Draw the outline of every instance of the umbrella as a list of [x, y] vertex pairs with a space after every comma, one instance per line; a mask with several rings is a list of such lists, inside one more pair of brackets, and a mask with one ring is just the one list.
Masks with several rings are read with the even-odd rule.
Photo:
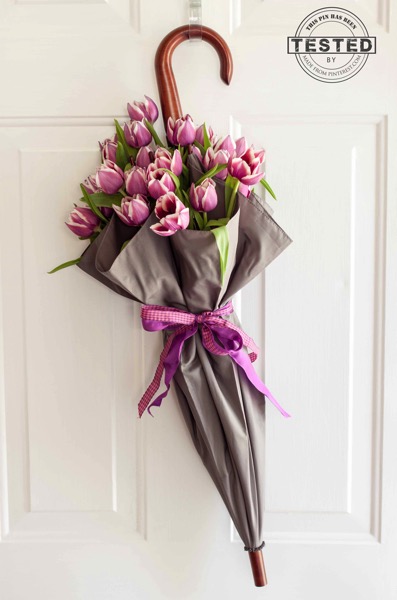
[[[145, 329], [164, 332], [165, 344], [155, 376], [139, 405], [140, 415], [148, 408], [161, 405], [172, 379], [180, 408], [195, 447], [215, 484], [226, 506], [249, 555], [255, 583], [259, 587], [267, 584], [262, 551], [263, 545], [265, 429], [265, 395], [284, 416], [288, 416], [255, 373], [251, 363], [256, 357], [256, 346], [244, 333], [232, 306], [232, 296], [255, 277], [290, 244], [291, 240], [275, 221], [261, 199], [252, 191], [248, 198], [238, 192], [234, 214], [227, 224], [229, 251], [225, 272], [221, 272], [217, 241], [212, 231], [182, 230], [170, 237], [155, 236], [149, 227], [157, 221], [153, 212], [142, 227], [128, 227], [114, 216], [102, 232], [83, 254], [78, 266], [116, 292], [143, 304], [142, 319]], [[155, 64], [164, 122], [183, 115], [171, 63], [172, 54], [177, 45], [190, 37], [201, 37], [215, 48], [220, 58], [222, 79], [229, 84], [232, 73], [232, 58], [226, 42], [214, 31], [208, 28], [183, 26], [169, 33], [161, 43], [157, 52]], [[191, 181], [197, 181], [203, 171], [199, 160], [191, 154], [188, 164]], [[218, 198], [224, 199], [226, 190], [224, 181], [216, 178]], [[155, 398], [164, 370], [166, 390]], [[218, 206], [208, 218], [219, 218], [219, 207], [225, 204], [218, 201]]]

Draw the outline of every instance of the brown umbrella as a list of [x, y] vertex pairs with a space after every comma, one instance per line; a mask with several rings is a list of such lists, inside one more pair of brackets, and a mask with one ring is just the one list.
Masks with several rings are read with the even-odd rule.
[[[197, 315], [230, 306], [228, 301], [287, 247], [291, 240], [270, 215], [260, 198], [253, 193], [247, 198], [238, 193], [235, 212], [227, 225], [229, 240], [228, 264], [223, 279], [220, 270], [218, 245], [211, 231], [183, 230], [169, 238], [154, 235], [149, 226], [155, 222], [154, 213], [141, 228], [127, 227], [115, 216], [84, 254], [78, 266], [119, 293], [144, 304], [175, 308], [193, 315], [195, 331], [182, 344], [180, 363], [172, 379], [182, 413], [194, 444], [215, 484], [249, 553], [255, 584], [262, 587], [267, 584], [262, 552], [263, 542], [265, 432], [265, 410], [264, 393], [252, 383], [253, 371], [243, 369], [238, 361], [248, 357], [246, 352], [235, 351], [235, 338], [222, 338], [221, 344], [231, 352], [220, 354], [208, 352], [203, 339], [205, 325]], [[221, 62], [221, 76], [226, 83], [230, 82], [232, 71], [232, 58], [226, 42], [214, 31], [206, 27], [194, 28], [186, 26], [175, 29], [163, 39], [156, 55], [156, 71], [164, 122], [171, 116], [177, 119], [182, 113], [171, 63], [172, 53], [177, 45], [190, 37], [200, 36], [217, 49]], [[202, 173], [200, 162], [192, 155], [189, 161], [190, 179], [195, 182]], [[218, 205], [224, 206], [225, 183], [217, 178]], [[235, 314], [229, 310], [223, 318], [231, 323], [234, 331], [240, 325]], [[165, 341], [173, 334], [165, 326]], [[277, 404], [265, 387], [267, 398]], [[223, 332], [215, 329], [215, 338]]]

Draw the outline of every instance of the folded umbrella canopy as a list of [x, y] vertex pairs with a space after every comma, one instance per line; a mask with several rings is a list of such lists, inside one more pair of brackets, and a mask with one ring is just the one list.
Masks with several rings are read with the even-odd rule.
[[[172, 378], [180, 408], [194, 444], [221, 496], [250, 557], [256, 586], [266, 585], [266, 579], [262, 554], [263, 538], [265, 433], [265, 396], [287, 417], [283, 410], [254, 372], [251, 362], [256, 356], [254, 344], [242, 331], [231, 302], [234, 295], [256, 276], [290, 244], [291, 240], [270, 215], [261, 199], [252, 192], [248, 198], [238, 192], [234, 214], [228, 223], [229, 250], [225, 273], [221, 272], [218, 246], [213, 232], [185, 229], [170, 237], [155, 236], [149, 227], [157, 220], [154, 214], [139, 228], [126, 226], [115, 216], [82, 256], [79, 267], [118, 293], [143, 304], [142, 317], [144, 327], [150, 331], [163, 330], [165, 345], [155, 377], [139, 405], [139, 412], [161, 405]], [[156, 68], [164, 121], [182, 115], [171, 64], [172, 50], [182, 41], [195, 33], [195, 28], [182, 27], [169, 34], [160, 45], [156, 58]], [[213, 31], [204, 27], [197, 33], [217, 49], [221, 59], [223, 79], [229, 83], [231, 76], [231, 56], [224, 40]], [[189, 159], [190, 181], [197, 181], [203, 173], [200, 161], [192, 154]], [[225, 206], [225, 182], [215, 177], [219, 206]], [[218, 218], [217, 207], [208, 218]], [[160, 385], [163, 369], [165, 373], [164, 383]], [[254, 350], [249, 355], [244, 346]]]

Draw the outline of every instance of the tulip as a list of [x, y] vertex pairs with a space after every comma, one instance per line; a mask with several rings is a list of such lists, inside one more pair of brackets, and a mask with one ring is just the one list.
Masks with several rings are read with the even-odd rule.
[[99, 217], [92, 212], [90, 208], [86, 207], [75, 207], [71, 212], [66, 223], [67, 227], [76, 235], [83, 238], [89, 238], [98, 229], [100, 222]]
[[145, 169], [153, 162], [154, 158], [154, 154], [150, 147], [148, 146], [144, 146], [139, 149], [139, 150], [136, 157], [135, 162], [137, 166]]
[[236, 147], [235, 154], [237, 157], [241, 157], [248, 149], [249, 148], [248, 143], [245, 137], [242, 137], [237, 140], [236, 141]]
[[196, 128], [190, 115], [186, 115], [185, 117], [180, 118], [175, 121], [170, 117], [167, 124], [167, 137], [170, 142], [171, 143], [176, 146], [179, 145], [185, 146], [191, 144], [195, 141], [196, 133]]
[[137, 121], [142, 121], [145, 119], [152, 123], [156, 121], [159, 113], [158, 108], [155, 102], [147, 96], [145, 95], [145, 102], [139, 102], [135, 101], [131, 104], [127, 104], [128, 113], [131, 119]]
[[84, 187], [88, 194], [93, 194], [100, 190], [96, 182], [96, 175], [89, 175], [84, 181], [82, 185]]
[[168, 192], [175, 192], [175, 184], [170, 175], [162, 169], [158, 169], [155, 165], [150, 165], [147, 171], [148, 179], [148, 193], [152, 198], [156, 199]]
[[229, 156], [233, 156], [235, 149], [235, 145], [230, 135], [227, 135], [227, 136], [219, 139], [215, 145], [214, 148], [215, 153], [220, 150], [223, 150], [227, 152]]
[[228, 168], [230, 175], [236, 178], [244, 184], [249, 186], [253, 186], [263, 178], [263, 173], [259, 170], [264, 160], [265, 152], [266, 151], [262, 150], [255, 152], [253, 148], [249, 148], [241, 157], [232, 157], [229, 159]]
[[113, 213], [113, 208], [111, 207], [98, 207], [99, 209], [106, 218], [109, 220]]
[[155, 210], [156, 215], [160, 220], [160, 222], [151, 226], [152, 230], [159, 235], [164, 236], [168, 236], [173, 235], [176, 231], [188, 228], [190, 219], [189, 210], [176, 196], [173, 192], [169, 192], [157, 199]]
[[107, 160], [116, 161], [117, 143], [117, 135], [115, 135], [113, 139], [106, 139], [101, 143], [100, 141], [99, 143], [102, 159], [103, 161]]
[[[196, 141], [203, 146], [204, 146], [204, 124], [203, 124], [197, 128], [196, 133], [195, 141]], [[215, 135], [213, 130], [211, 126], [207, 126], [209, 127], [206, 127], [209, 140], [211, 143], [211, 145], [213, 145], [215, 141]]]
[[[215, 166], [221, 164], [227, 164], [229, 160], [229, 153], [225, 150], [218, 150], [217, 152], [211, 147], [207, 149], [207, 150], [203, 158], [203, 165], [206, 171], [210, 170]], [[228, 173], [226, 167], [216, 175], [221, 179], [226, 179]]]
[[152, 138], [151, 134], [144, 124], [139, 121], [134, 120], [124, 124], [124, 133], [127, 144], [132, 147], [139, 148], [147, 145], [151, 142]]
[[140, 194], [147, 195], [147, 178], [146, 173], [144, 169], [140, 167], [133, 167], [125, 172], [126, 191], [129, 195]]
[[203, 212], [207, 212], [212, 210], [216, 207], [218, 200], [216, 190], [216, 186], [215, 182], [211, 179], [207, 178], [201, 184], [197, 186], [193, 183], [190, 188], [190, 201], [192, 206], [196, 211]]
[[122, 199], [121, 206], [113, 205], [113, 209], [120, 219], [128, 226], [140, 226], [146, 221], [150, 213], [150, 210], [148, 202], [145, 196], [141, 194], [136, 194], [131, 196], [127, 196]]
[[165, 168], [173, 172], [178, 177], [182, 172], [183, 167], [182, 158], [179, 150], [175, 149], [173, 154], [166, 149], [162, 148], [158, 148], [155, 153], [155, 159], [154, 163], [157, 168]]
[[104, 193], [109, 194], [113, 194], [117, 192], [123, 186], [124, 182], [124, 173], [114, 162], [109, 160], [105, 160], [103, 165], [102, 165], [97, 169], [96, 178], [96, 184]]

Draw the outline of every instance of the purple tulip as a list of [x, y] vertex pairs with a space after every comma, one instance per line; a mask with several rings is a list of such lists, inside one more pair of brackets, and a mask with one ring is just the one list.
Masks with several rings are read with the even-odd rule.
[[91, 175], [86, 178], [82, 184], [88, 194], [93, 194], [100, 190], [99, 189], [99, 188], [96, 181], [96, 175]]
[[244, 184], [249, 186], [253, 186], [263, 178], [263, 173], [259, 170], [263, 162], [264, 162], [265, 150], [255, 151], [250, 147], [241, 157], [232, 157], [229, 159], [228, 168], [230, 175], [236, 178]]
[[151, 134], [144, 124], [139, 121], [132, 121], [124, 124], [124, 133], [127, 144], [132, 147], [139, 148], [147, 145], [151, 142], [152, 138]]
[[98, 207], [99, 209], [106, 218], [109, 220], [113, 213], [113, 208], [111, 207]]
[[[196, 141], [203, 146], [204, 146], [204, 124], [203, 124], [196, 129], [196, 134], [195, 141]], [[206, 127], [209, 140], [212, 146], [215, 142], [215, 135], [213, 130], [211, 126], [207, 126], [209, 127]]]
[[147, 170], [148, 182], [148, 193], [152, 198], [156, 199], [168, 192], [175, 192], [175, 184], [172, 179], [171, 176], [162, 169], [158, 169], [155, 165], [151, 165]]
[[193, 145], [191, 146], [190, 147], [190, 154], [194, 154], [199, 159], [202, 164], [203, 161], [203, 157], [201, 152], [200, 149]]
[[240, 138], [236, 140], [236, 145], [235, 156], [240, 157], [249, 149], [248, 143], [245, 137]]
[[[225, 150], [218, 150], [216, 153], [213, 148], [211, 147], [207, 149], [202, 161], [205, 169], [207, 171], [211, 169], [215, 166], [221, 164], [227, 164], [230, 158], [228, 152]], [[226, 179], [228, 172], [226, 167], [216, 175], [221, 179]]]
[[137, 166], [145, 169], [153, 162], [154, 158], [154, 154], [150, 147], [148, 146], [144, 146], [139, 149], [139, 150], [136, 157], [135, 162]]
[[102, 159], [103, 161], [107, 160], [116, 161], [117, 143], [117, 135], [115, 135], [113, 139], [106, 139], [101, 143], [100, 141], [99, 143]]
[[170, 117], [167, 124], [167, 137], [170, 142], [171, 143], [176, 146], [179, 145], [185, 146], [191, 144], [195, 141], [196, 133], [196, 127], [190, 115], [186, 115], [185, 117], [180, 118], [175, 121]]
[[215, 182], [211, 179], [207, 178], [201, 184], [197, 186], [193, 183], [190, 188], [190, 201], [192, 206], [196, 211], [203, 212], [207, 212], [212, 210], [216, 207], [218, 200], [216, 190], [216, 186]]
[[107, 194], [113, 194], [117, 192], [123, 186], [124, 182], [124, 173], [114, 162], [109, 160], [105, 160], [103, 165], [102, 165], [97, 169], [96, 178], [96, 183], [101, 190]]
[[177, 197], [173, 192], [169, 192], [157, 199], [155, 210], [156, 215], [160, 220], [160, 222], [151, 226], [152, 230], [159, 235], [164, 236], [168, 236], [173, 235], [176, 231], [188, 228], [190, 219], [189, 210]]
[[214, 148], [215, 153], [220, 150], [226, 151], [228, 153], [229, 157], [233, 155], [235, 150], [235, 145], [230, 135], [227, 135], [227, 136], [219, 139], [215, 145]]
[[158, 108], [154, 101], [145, 95], [145, 102], [139, 102], [135, 101], [131, 104], [127, 104], [128, 113], [131, 119], [137, 121], [142, 121], [145, 119], [152, 123], [156, 121], [159, 113]]
[[125, 172], [126, 191], [129, 195], [140, 194], [147, 195], [147, 179], [146, 172], [143, 168], [139, 167], [133, 167]]
[[122, 199], [121, 206], [113, 205], [113, 209], [120, 219], [128, 226], [138, 226], [143, 224], [147, 219], [150, 213], [150, 210], [148, 202], [145, 196], [141, 194], [136, 194], [131, 196], [127, 196]]
[[162, 148], [158, 148], [155, 153], [155, 159], [154, 163], [157, 168], [165, 168], [173, 172], [178, 177], [182, 172], [183, 167], [182, 158], [180, 153], [178, 149], [175, 149], [173, 155], [169, 150]]
[[75, 207], [71, 212], [66, 223], [67, 227], [76, 235], [83, 238], [89, 238], [97, 229], [99, 227], [100, 221], [99, 217], [92, 212], [90, 208], [86, 207]]

